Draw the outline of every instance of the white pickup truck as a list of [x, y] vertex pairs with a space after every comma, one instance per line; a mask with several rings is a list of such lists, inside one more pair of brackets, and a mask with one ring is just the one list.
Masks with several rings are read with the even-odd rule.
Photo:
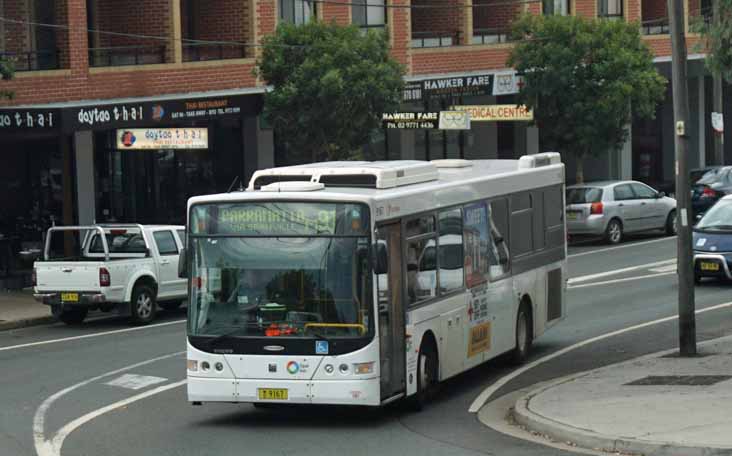
[[162, 308], [171, 310], [180, 306], [187, 296], [187, 281], [178, 277], [178, 264], [180, 251], [185, 246], [185, 231], [183, 226], [143, 225], [106, 225], [53, 227], [48, 230], [43, 260], [34, 263], [34, 296], [36, 300], [50, 306], [53, 314], [66, 324], [79, 324], [85, 319], [89, 310], [99, 309], [106, 312], [116, 311], [121, 315], [130, 316], [135, 324], [147, 324], [155, 318], [158, 303]]

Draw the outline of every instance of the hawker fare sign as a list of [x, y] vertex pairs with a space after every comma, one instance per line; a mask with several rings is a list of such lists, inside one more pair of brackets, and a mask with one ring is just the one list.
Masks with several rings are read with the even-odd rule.
[[463, 111], [468, 113], [471, 121], [476, 122], [499, 121], [529, 121], [533, 120], [533, 111], [523, 105], [507, 105], [474, 105], [452, 106], [451, 109], [457, 111]]
[[492, 87], [493, 75], [487, 74], [482, 75], [445, 78], [425, 80], [422, 82], [424, 94], [428, 97], [465, 96], [488, 95], [492, 94]]
[[146, 128], [142, 129], [123, 129], [117, 130], [117, 150], [148, 150], [171, 149], [208, 149], [208, 132], [206, 128]]

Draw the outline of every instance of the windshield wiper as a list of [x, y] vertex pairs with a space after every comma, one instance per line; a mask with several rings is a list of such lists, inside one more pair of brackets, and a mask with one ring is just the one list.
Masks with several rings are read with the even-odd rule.
[[243, 330], [253, 326], [259, 327], [259, 324], [256, 322], [247, 322], [241, 325], [243, 326], [237, 328], [233, 330], [220, 335], [214, 337], [205, 342], [207, 349], [210, 350], [219, 342], [223, 340], [232, 338], [235, 335]]

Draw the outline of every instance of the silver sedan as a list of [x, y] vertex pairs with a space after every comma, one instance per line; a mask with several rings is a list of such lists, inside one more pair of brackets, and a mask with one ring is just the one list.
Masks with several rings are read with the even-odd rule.
[[615, 244], [620, 243], [626, 233], [656, 230], [663, 230], [668, 235], [675, 235], [677, 231], [676, 218], [676, 200], [665, 195], [640, 182], [634, 181], [604, 181], [568, 186], [566, 196], [566, 209], [567, 227], [569, 235], [602, 235], [608, 243]]

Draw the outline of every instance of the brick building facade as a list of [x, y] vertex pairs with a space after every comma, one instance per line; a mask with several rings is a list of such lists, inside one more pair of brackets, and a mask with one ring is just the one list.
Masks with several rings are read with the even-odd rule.
[[[10, 164], [0, 171], [0, 194], [28, 196], [0, 203], [0, 275], [25, 267], [3, 257], [38, 244], [42, 230], [50, 223], [89, 223], [93, 221], [180, 222], [184, 215], [179, 212], [188, 194], [226, 190], [234, 179], [244, 180], [257, 168], [278, 163], [272, 133], [258, 120], [263, 84], [252, 74], [260, 49], [252, 45], [274, 31], [279, 20], [304, 20], [312, 15], [341, 24], [370, 20], [343, 2], [305, 3], [301, 0], [0, 0], [0, 41], [0, 51], [16, 58], [18, 71], [14, 80], [0, 82], [0, 88], [15, 92], [14, 100], [0, 102], [0, 145]], [[515, 91], [498, 88], [497, 80], [514, 77], [505, 62], [512, 46], [508, 32], [511, 20], [522, 12], [537, 14], [548, 11], [594, 17], [603, 13], [615, 19], [638, 21], [661, 71], [669, 76], [670, 44], [665, 0], [541, 0], [511, 4], [484, 0], [389, 0], [381, 23], [358, 24], [387, 29], [393, 56], [407, 68], [407, 82], [416, 87], [428, 80], [491, 76], [493, 87], [477, 93], [456, 93], [430, 98], [405, 99], [405, 109], [438, 110], [457, 104], [511, 104]], [[470, 132], [384, 131], [365, 147], [371, 157], [428, 159], [454, 157], [479, 158], [510, 157], [541, 151], [540, 132], [523, 122], [475, 122]], [[670, 95], [653, 121], [634, 124], [632, 139], [622, 151], [585, 166], [587, 177], [637, 177], [653, 183], [671, 180], [673, 159]], [[191, 151], [119, 152], [114, 141], [122, 128], [207, 128], [210, 142], [208, 150]], [[711, 85], [695, 50], [698, 36], [688, 36], [690, 60], [689, 70], [695, 157], [691, 164], [702, 164], [712, 135], [708, 119]], [[692, 17], [707, 12], [707, 0], [686, 0], [686, 9]], [[105, 121], [103, 116], [135, 111], [140, 108], [141, 118]], [[178, 191], [177, 204], [160, 209], [153, 203], [171, 197], [170, 188]], [[38, 228], [37, 234], [17, 239], [29, 220]], [[449, 6], [443, 9], [403, 8], [437, 4]], [[29, 22], [52, 23], [60, 27], [33, 27]], [[573, 175], [571, 160], [567, 158], [569, 176]], [[144, 195], [132, 201], [130, 192]]]

